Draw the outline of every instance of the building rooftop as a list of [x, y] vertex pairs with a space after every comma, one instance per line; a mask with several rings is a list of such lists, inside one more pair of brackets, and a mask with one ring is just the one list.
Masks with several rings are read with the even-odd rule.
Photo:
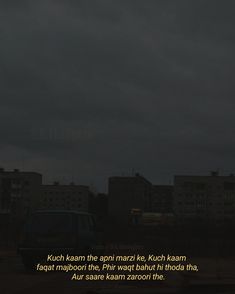
[[18, 169], [10, 170], [5, 170], [4, 168], [0, 168], [0, 175], [3, 174], [15, 174], [24, 175], [33, 174], [42, 176], [42, 174], [34, 171], [22, 171]]

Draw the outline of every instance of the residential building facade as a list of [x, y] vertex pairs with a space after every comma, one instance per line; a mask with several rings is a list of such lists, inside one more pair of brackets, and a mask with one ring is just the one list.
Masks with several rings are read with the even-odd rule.
[[23, 217], [31, 212], [37, 208], [37, 205], [40, 198], [40, 190], [42, 182], [42, 175], [36, 172], [27, 172], [16, 169], [12, 171], [5, 171], [2, 167], [0, 170], [0, 214], [8, 214], [15, 217]]
[[119, 222], [123, 222], [124, 223], [128, 222], [132, 209], [139, 209], [142, 211], [149, 211], [151, 208], [151, 199], [152, 185], [149, 181], [139, 174], [135, 174], [135, 176], [124, 177], [120, 176], [116, 177], [110, 177], [109, 180], [108, 190], [109, 204], [109, 214], [115, 219]]
[[221, 176], [216, 172], [212, 172], [210, 176], [188, 176], [184, 175], [180, 176], [175, 176], [174, 181], [174, 210], [175, 214], [178, 219], [198, 219], [210, 221], [218, 221], [235, 220], [235, 175], [225, 176]]
[[173, 185], [153, 185], [152, 190], [152, 202], [151, 207], [152, 205], [152, 212], [167, 213], [172, 213], [173, 211], [173, 193], [174, 189]]
[[41, 199], [39, 205], [39, 209], [46, 210], [46, 209], [51, 210], [68, 210], [85, 211], [85, 212], [89, 211], [89, 205], [90, 191], [88, 186], [82, 185], [76, 185], [73, 183], [66, 185], [58, 184], [60, 183], [55, 181], [53, 185], [42, 185], [41, 190]]

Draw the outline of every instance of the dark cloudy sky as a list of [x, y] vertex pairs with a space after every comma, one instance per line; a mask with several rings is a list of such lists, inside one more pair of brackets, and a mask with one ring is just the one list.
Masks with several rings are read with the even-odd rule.
[[109, 175], [119, 175], [139, 171], [154, 183], [170, 183], [174, 174], [191, 173], [207, 173], [212, 169], [219, 168], [225, 173], [235, 171], [235, 92], [234, 88], [235, 66], [235, 1], [195, 0], [146, 0], [96, 0], [76, 0], [4, 1], [0, 3], [0, 155], [0, 165], [7, 169], [18, 168], [42, 172], [46, 182], [58, 179], [63, 182], [74, 181], [78, 183], [92, 184], [100, 190], [106, 190], [106, 180]]

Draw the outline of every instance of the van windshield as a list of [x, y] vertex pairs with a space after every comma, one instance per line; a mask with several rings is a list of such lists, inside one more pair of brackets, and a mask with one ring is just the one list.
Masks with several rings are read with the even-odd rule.
[[52, 232], [55, 233], [59, 233], [68, 232], [72, 230], [72, 215], [68, 213], [56, 213], [52, 212], [54, 213], [37, 213], [31, 216], [30, 220], [29, 221], [26, 226], [26, 231], [38, 233], [48, 233]]

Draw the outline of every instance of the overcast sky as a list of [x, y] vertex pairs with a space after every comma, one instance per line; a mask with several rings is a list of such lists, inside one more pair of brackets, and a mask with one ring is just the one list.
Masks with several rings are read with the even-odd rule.
[[226, 173], [235, 171], [235, 19], [235, 1], [195, 0], [140, 0], [91, 0], [76, 1], [60, 0], [1, 1], [0, 10], [0, 165], [8, 169], [16, 168], [39, 171], [43, 174], [45, 183], [55, 180], [92, 185], [101, 191], [106, 191], [108, 175], [130, 174], [137, 170], [155, 184], [165, 184], [171, 182], [174, 174], [205, 174], [217, 168]]

